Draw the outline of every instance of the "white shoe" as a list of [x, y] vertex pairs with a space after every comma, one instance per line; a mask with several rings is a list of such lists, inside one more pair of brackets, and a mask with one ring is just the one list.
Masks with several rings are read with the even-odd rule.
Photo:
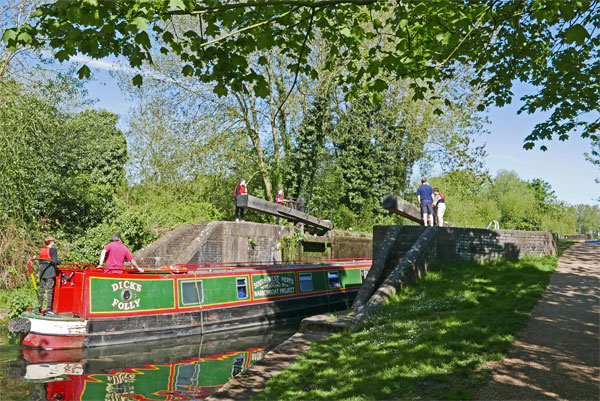
[[237, 217], [235, 221], [236, 223], [240, 221], [239, 220]]

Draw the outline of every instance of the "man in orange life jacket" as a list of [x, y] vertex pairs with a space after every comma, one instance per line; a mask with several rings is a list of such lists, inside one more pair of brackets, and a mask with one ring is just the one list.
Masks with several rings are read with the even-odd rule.
[[53, 295], [55, 284], [55, 278], [57, 274], [56, 267], [62, 262], [57, 259], [57, 250], [53, 247], [56, 241], [53, 237], [49, 236], [44, 239], [45, 245], [40, 251], [40, 277], [40, 289], [39, 293], [40, 307], [40, 311], [42, 308], [44, 295], [46, 292], [47, 304], [46, 314], [51, 315], [55, 314], [52, 309], [53, 299]]

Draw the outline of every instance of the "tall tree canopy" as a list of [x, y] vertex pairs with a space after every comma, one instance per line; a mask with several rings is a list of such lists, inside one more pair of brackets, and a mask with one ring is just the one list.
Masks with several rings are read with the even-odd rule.
[[[250, 1], [190, 0], [131, 0], [109, 1], [87, 0], [73, 1], [60, 0], [38, 8], [32, 21], [4, 32], [3, 39], [12, 49], [21, 46], [50, 46], [56, 50], [55, 57], [62, 61], [80, 53], [96, 58], [117, 55], [126, 57], [132, 67], [141, 67], [144, 62], [152, 62], [151, 48], [158, 47], [162, 53], [174, 53], [186, 62], [181, 69], [185, 76], [196, 76], [201, 82], [215, 82], [214, 91], [220, 95], [252, 89], [257, 96], [266, 96], [269, 88], [265, 77], [248, 63], [248, 54], [277, 48], [294, 61], [285, 66], [292, 74], [318, 75], [307, 54], [307, 49], [322, 38], [336, 45], [330, 48], [331, 69], [342, 60], [346, 69], [336, 71], [338, 80], [349, 98], [357, 98], [366, 90], [375, 104], [380, 100], [380, 94], [388, 86], [383, 76], [412, 79], [413, 98], [421, 100], [434, 84], [452, 76], [460, 64], [469, 64], [476, 72], [470, 83], [485, 87], [486, 96], [481, 108], [492, 103], [501, 106], [513, 100], [512, 85], [516, 79], [533, 84], [538, 92], [524, 97], [521, 112], [552, 111], [547, 120], [538, 124], [525, 140], [525, 148], [531, 148], [544, 139], [566, 140], [574, 129], [595, 141], [600, 123], [598, 116], [600, 64], [600, 3], [596, 0], [562, 1], [522, 0], [458, 2], [453, 0], [409, 1], [375, 0], [255, 0]], [[168, 29], [177, 18], [191, 16], [199, 21], [200, 29], [176, 30]], [[78, 71], [81, 77], [89, 76], [91, 70], [85, 65]], [[133, 78], [136, 84], [142, 84], [142, 73]], [[268, 62], [264, 56], [257, 61], [260, 65]]]
[[0, 224], [8, 220], [22, 221], [29, 227], [43, 226], [69, 233], [83, 232], [96, 224], [113, 212], [115, 188], [122, 184], [124, 177], [124, 167], [127, 157], [125, 137], [116, 127], [117, 116], [106, 111], [90, 110], [68, 113], [61, 103], [61, 95], [73, 94], [76, 90], [68, 77], [62, 77], [62, 81], [51, 81], [42, 86], [23, 87], [14, 83], [2, 83], [4, 90], [0, 95]]

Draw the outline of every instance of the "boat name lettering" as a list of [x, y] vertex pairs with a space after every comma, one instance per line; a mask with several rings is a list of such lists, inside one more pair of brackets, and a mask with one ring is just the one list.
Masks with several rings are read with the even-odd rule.
[[133, 395], [135, 390], [134, 386], [136, 378], [135, 374], [127, 373], [119, 373], [113, 376], [108, 376], [106, 379], [106, 392], [104, 400], [107, 401], [118, 401], [123, 400], [125, 395]]
[[294, 294], [295, 292], [295, 288], [293, 287], [283, 287], [279, 288], [267, 289], [262, 290], [258, 290], [254, 292], [255, 297], [277, 296], [279, 295]]
[[276, 287], [283, 285], [289, 285], [293, 286], [294, 282], [293, 278], [285, 276], [265, 276], [265, 277], [255, 282], [254, 283], [254, 288], [261, 288], [266, 289]]
[[120, 289], [130, 289], [139, 292], [142, 290], [142, 285], [138, 283], [131, 281], [126, 280], [122, 281], [117, 282], [119, 283], [114, 283], [111, 285], [114, 293]]
[[132, 373], [118, 373], [114, 375], [109, 375], [105, 378], [108, 383], [117, 384], [128, 382], [135, 381], [136, 375]]
[[140, 305], [140, 299], [135, 299], [129, 302], [123, 302], [115, 298], [114, 297], [112, 304], [113, 307], [117, 306], [116, 307], [121, 310], [131, 310], [139, 307]]

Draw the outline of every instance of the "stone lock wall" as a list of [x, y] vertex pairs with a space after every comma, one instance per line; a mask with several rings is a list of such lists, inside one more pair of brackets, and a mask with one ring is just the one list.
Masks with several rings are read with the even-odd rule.
[[266, 262], [281, 261], [281, 253], [278, 242], [282, 237], [293, 235], [293, 227], [251, 223], [221, 222], [211, 235], [198, 250], [188, 263], [219, 263], [242, 262]]
[[[556, 257], [558, 248], [558, 238], [554, 233], [511, 230], [492, 230], [477, 228], [438, 227], [434, 245], [437, 261], [483, 261], [496, 259], [502, 257], [510, 259], [518, 259], [528, 254], [536, 256], [551, 255]], [[388, 230], [396, 226], [374, 226], [373, 249], [374, 255], [380, 247], [384, 237]], [[403, 226], [403, 235], [415, 237], [421, 234], [426, 228], [421, 226]], [[393, 259], [401, 258], [404, 254], [398, 253]]]
[[[157, 266], [180, 264], [226, 263], [241, 262], [282, 262], [281, 239], [286, 236], [293, 236], [295, 227], [245, 222], [228, 222], [214, 221], [212, 222], [181, 226], [166, 234], [134, 255], [139, 264]], [[367, 234], [331, 232], [324, 236], [306, 236], [306, 240], [300, 244], [300, 252], [289, 255], [291, 259], [309, 261], [327, 258], [370, 258], [372, 251], [372, 236]], [[302, 252], [303, 247], [308, 251]]]

